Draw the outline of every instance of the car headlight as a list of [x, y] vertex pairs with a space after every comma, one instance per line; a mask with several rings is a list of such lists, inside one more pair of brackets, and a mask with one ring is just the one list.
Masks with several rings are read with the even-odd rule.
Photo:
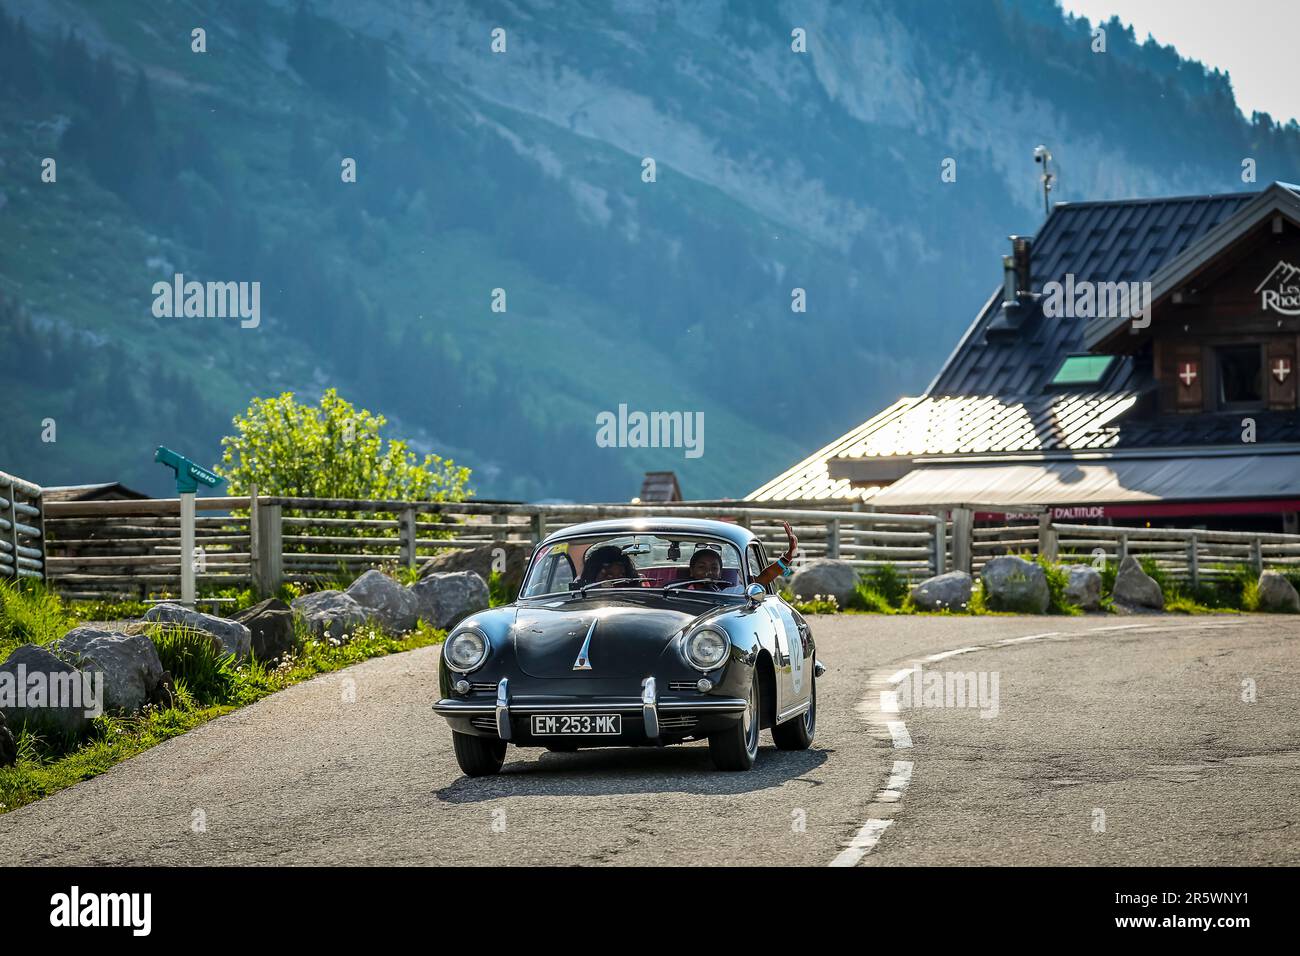
[[687, 635], [683, 643], [683, 653], [687, 662], [698, 670], [707, 672], [716, 669], [726, 660], [730, 647], [728, 635], [717, 628], [706, 626], [698, 629]]
[[455, 632], [447, 639], [444, 654], [444, 658], [449, 667], [458, 673], [469, 673], [482, 665], [488, 656], [489, 644], [484, 634], [475, 628], [464, 628]]

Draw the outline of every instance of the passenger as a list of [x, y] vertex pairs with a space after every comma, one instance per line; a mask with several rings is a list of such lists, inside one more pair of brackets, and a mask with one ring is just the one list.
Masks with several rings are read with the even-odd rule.
[[[704, 581], [722, 581], [724, 577], [721, 554], [717, 551], [706, 547], [698, 547], [691, 557], [688, 567], [687, 580], [699, 580], [699, 584], [687, 585], [691, 589], [708, 589], [712, 586]], [[765, 587], [788, 570], [797, 552], [798, 542], [788, 522], [782, 522], [788, 541], [788, 546], [785, 553], [756, 576], [753, 581]], [[719, 589], [728, 593], [739, 593], [741, 585], [735, 584]]]

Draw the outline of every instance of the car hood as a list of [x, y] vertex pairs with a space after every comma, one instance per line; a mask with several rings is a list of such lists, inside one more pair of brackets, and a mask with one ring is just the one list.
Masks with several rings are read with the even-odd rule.
[[[699, 618], [715, 615], [717, 608], [683, 608], [676, 601], [603, 598], [599, 601], [577, 600], [559, 607], [520, 605], [516, 612], [513, 635], [517, 664], [524, 673], [537, 678], [575, 678], [587, 675], [600, 678], [623, 677], [640, 679], [653, 673], [657, 662], [670, 640]], [[573, 670], [576, 661], [589, 633], [591, 638], [586, 652], [591, 670]]]

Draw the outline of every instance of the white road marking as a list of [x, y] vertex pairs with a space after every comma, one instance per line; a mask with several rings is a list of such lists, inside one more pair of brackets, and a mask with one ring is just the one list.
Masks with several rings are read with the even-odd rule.
[[854, 867], [878, 842], [884, 831], [892, 824], [893, 820], [868, 819], [853, 838], [848, 847], [839, 854], [829, 865], [833, 867]]
[[891, 775], [884, 789], [877, 793], [875, 802], [897, 802], [909, 785], [914, 765], [912, 761], [895, 761]]
[[888, 683], [896, 685], [909, 678], [913, 671], [912, 667], [895, 673], [888, 678]]
[[1122, 625], [1103, 627], [1090, 628], [1087, 633], [1095, 633], [1150, 628], [1156, 626], [1153, 624], [1131, 624], [1129, 625]]
[[1007, 645], [1031, 641], [1059, 635], [1062, 632], [1045, 632], [1047, 633], [1037, 634], [1020, 637], [1004, 639], [996, 642], [999, 645]]
[[898, 696], [896, 692], [892, 691], [881, 691], [880, 696], [880, 709], [882, 713], [899, 713]]
[[893, 740], [893, 745], [895, 749], [907, 749], [913, 746], [911, 738], [905, 723], [900, 720], [887, 721], [887, 726]]
[[970, 646], [935, 654], [924, 658], [925, 661], [933, 662], [963, 654], [984, 649], [984, 646]]

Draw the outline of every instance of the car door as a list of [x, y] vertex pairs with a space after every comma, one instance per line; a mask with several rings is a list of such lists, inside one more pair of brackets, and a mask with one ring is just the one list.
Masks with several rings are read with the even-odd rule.
[[[810, 648], [806, 636], [806, 624], [775, 592], [775, 586], [769, 585], [762, 605], [773, 621], [776, 637], [775, 659], [777, 682], [776, 710], [778, 715], [808, 698], [810, 692], [811, 672]], [[766, 557], [760, 545], [755, 543], [747, 550], [751, 580], [767, 565]]]

